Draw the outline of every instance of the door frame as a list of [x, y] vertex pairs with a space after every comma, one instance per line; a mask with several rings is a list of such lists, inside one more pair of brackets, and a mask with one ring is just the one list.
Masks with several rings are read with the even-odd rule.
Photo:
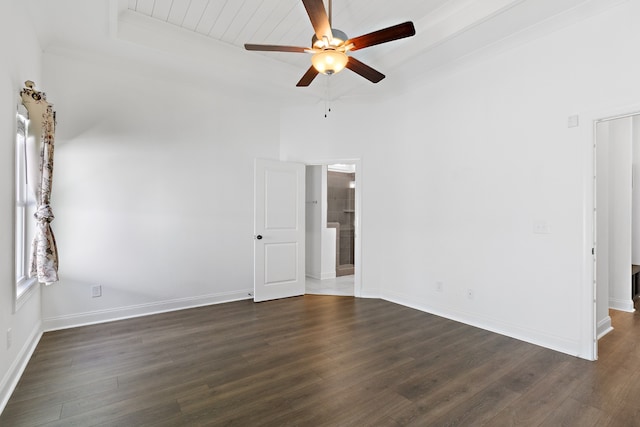
[[304, 161], [305, 166], [326, 166], [334, 164], [351, 164], [355, 165], [355, 180], [356, 184], [355, 191], [355, 212], [354, 217], [355, 221], [354, 230], [355, 235], [354, 238], [354, 297], [364, 297], [362, 286], [362, 274], [363, 270], [362, 261], [362, 182], [362, 160], [359, 158], [339, 158], [337, 159], [326, 159], [314, 161]]
[[589, 111], [583, 114], [585, 126], [581, 126], [580, 141], [586, 142], [583, 146], [584, 167], [583, 174], [583, 223], [582, 256], [581, 305], [581, 356], [589, 360], [598, 360], [597, 296], [596, 264], [597, 250], [597, 228], [596, 213], [597, 199], [596, 188], [597, 124], [603, 122], [640, 114], [640, 103], [605, 110]]

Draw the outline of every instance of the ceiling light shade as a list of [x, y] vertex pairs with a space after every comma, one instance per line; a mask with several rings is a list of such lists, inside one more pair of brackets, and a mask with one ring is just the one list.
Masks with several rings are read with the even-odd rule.
[[328, 49], [314, 54], [311, 59], [313, 67], [319, 72], [328, 75], [334, 74], [340, 72], [346, 65], [348, 61], [348, 56], [344, 53], [336, 50]]

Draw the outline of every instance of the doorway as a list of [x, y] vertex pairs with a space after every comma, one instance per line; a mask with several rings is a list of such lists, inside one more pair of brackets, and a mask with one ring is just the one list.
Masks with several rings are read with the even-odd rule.
[[361, 248], [360, 243], [361, 185], [360, 160], [335, 160], [310, 163], [306, 168], [306, 293], [362, 296], [361, 283]]
[[632, 276], [633, 266], [640, 265], [640, 182], [638, 182], [638, 168], [640, 164], [640, 113], [597, 120], [595, 126], [595, 213], [594, 245], [596, 257], [594, 263], [596, 290], [596, 335], [599, 340], [615, 328], [609, 310], [633, 313], [638, 291]]

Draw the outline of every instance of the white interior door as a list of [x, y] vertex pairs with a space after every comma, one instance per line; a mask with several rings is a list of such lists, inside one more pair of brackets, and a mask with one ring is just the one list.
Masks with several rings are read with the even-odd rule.
[[301, 295], [305, 294], [305, 168], [303, 164], [260, 159], [255, 159], [254, 210], [254, 298], [255, 302]]

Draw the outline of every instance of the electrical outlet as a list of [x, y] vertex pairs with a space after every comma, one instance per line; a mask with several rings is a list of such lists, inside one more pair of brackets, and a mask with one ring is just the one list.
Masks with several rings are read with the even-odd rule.
[[472, 289], [468, 289], [467, 292], [467, 297], [468, 299], [473, 300], [474, 298], [474, 291]]
[[11, 348], [12, 344], [12, 329], [10, 328], [7, 329], [6, 338], [6, 347], [8, 351]]
[[101, 285], [96, 285], [92, 287], [92, 298], [101, 297], [102, 295], [102, 290]]
[[444, 283], [441, 281], [437, 281], [435, 287], [437, 292], [443, 292], [444, 290]]

